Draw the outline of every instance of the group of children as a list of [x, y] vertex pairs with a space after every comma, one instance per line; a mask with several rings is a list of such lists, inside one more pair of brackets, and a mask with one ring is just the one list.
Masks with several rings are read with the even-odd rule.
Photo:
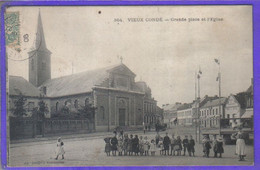
[[105, 151], [108, 157], [112, 151], [112, 156], [116, 156], [117, 151], [119, 156], [124, 156], [128, 155], [130, 156], [135, 155], [148, 156], [150, 153], [153, 157], [158, 150], [161, 156], [162, 155], [175, 155], [180, 156], [181, 154], [182, 149], [184, 153], [184, 157], [187, 150], [189, 154], [189, 156], [194, 156], [195, 151], [194, 146], [195, 146], [195, 142], [191, 135], [189, 139], [186, 135], [184, 140], [180, 140], [182, 139], [178, 135], [176, 139], [173, 133], [172, 138], [169, 137], [167, 133], [165, 137], [164, 138], [160, 137], [159, 132], [154, 139], [148, 140], [147, 136], [142, 136], [138, 137], [138, 135], [132, 135], [131, 133], [129, 137], [128, 134], [125, 134], [121, 131], [118, 135], [115, 131], [114, 133], [114, 137], [106, 137], [104, 140], [106, 144], [105, 145]]
[[222, 153], [224, 153], [223, 142], [223, 140], [221, 136], [217, 138], [216, 139], [216, 135], [212, 136], [214, 137], [213, 140], [210, 140], [209, 135], [204, 135], [202, 142], [203, 149], [204, 155], [202, 156], [209, 158], [210, 150], [212, 148], [213, 148], [214, 156], [214, 158], [217, 158], [219, 153], [219, 158], [223, 157], [222, 156]]

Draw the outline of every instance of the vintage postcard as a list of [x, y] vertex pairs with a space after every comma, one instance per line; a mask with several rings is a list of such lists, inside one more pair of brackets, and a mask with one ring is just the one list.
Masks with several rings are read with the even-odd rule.
[[7, 162], [10, 167], [125, 166], [170, 166], [254, 165], [253, 52], [253, 10], [251, 5], [205, 5], [175, 6], [13, 6], [6, 8], [4, 15], [7, 71]]

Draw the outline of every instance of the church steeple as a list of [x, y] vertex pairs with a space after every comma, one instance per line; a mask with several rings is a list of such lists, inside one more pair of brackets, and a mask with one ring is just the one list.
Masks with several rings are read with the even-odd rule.
[[32, 49], [37, 50], [47, 50], [45, 39], [43, 27], [42, 22], [41, 16], [41, 12], [39, 11], [38, 17], [38, 21], [36, 35], [34, 43]]
[[30, 52], [28, 52], [29, 56], [29, 80], [34, 86], [39, 87], [42, 83], [51, 78], [51, 60], [50, 58], [51, 52], [47, 49], [46, 44], [43, 28], [42, 20], [40, 11], [39, 10], [38, 18], [38, 22], [37, 27], [35, 40], [32, 47]]

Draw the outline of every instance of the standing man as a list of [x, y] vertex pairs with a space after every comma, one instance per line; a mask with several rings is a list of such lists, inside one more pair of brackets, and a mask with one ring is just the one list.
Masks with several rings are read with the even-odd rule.
[[167, 151], [167, 155], [169, 155], [169, 151], [170, 139], [168, 136], [168, 134], [166, 131], [166, 136], [164, 137], [163, 142], [165, 154], [165, 156]]
[[186, 150], [188, 149], [188, 145], [189, 141], [188, 142], [188, 137], [189, 136], [185, 135], [185, 139], [183, 139], [183, 144], [184, 152], [183, 156], [185, 156]]
[[191, 134], [190, 137], [190, 141], [189, 139], [188, 149], [189, 155], [190, 157], [192, 152], [193, 154], [194, 157], [195, 155], [194, 156], [195, 151], [194, 146], [195, 146], [195, 142]]

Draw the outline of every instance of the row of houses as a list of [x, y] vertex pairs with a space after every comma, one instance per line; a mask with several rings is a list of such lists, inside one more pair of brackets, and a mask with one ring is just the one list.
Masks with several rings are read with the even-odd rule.
[[227, 97], [209, 96], [207, 95], [200, 99], [195, 100], [191, 103], [181, 103], [169, 104], [163, 105], [164, 113], [164, 124], [165, 122], [169, 128], [173, 127], [177, 125], [192, 126], [199, 123], [201, 127], [219, 127], [219, 118], [228, 120], [230, 126], [231, 125], [240, 123], [240, 120], [235, 118], [253, 118], [253, 78], [251, 84], [251, 85], [246, 91], [235, 94], [231, 94]]

